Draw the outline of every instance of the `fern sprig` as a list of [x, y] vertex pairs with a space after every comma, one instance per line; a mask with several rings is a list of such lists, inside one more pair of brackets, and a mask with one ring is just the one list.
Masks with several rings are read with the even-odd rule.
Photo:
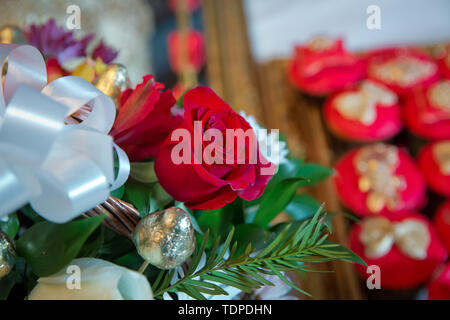
[[[184, 277], [171, 284], [170, 283], [175, 271], [161, 271], [153, 285], [153, 290], [156, 297], [161, 297], [164, 293], [181, 291], [196, 299], [207, 299], [203, 294], [216, 295], [228, 294], [219, 284], [234, 287], [248, 293], [263, 286], [274, 285], [260, 274], [274, 275], [293, 288], [307, 295], [310, 295], [294, 285], [283, 275], [283, 271], [295, 270], [307, 272], [312, 271], [305, 268], [304, 263], [326, 262], [336, 260], [351, 262], [364, 263], [358, 256], [340, 245], [327, 240], [328, 233], [323, 222], [322, 208], [320, 208], [313, 218], [304, 222], [300, 226], [293, 224], [289, 224], [277, 234], [273, 238], [260, 252], [256, 252], [250, 242], [242, 254], [235, 256], [236, 249], [238, 245], [236, 242], [231, 246], [234, 233], [234, 227], [229, 233], [219, 252], [220, 238], [217, 239], [204, 266], [198, 269], [199, 264], [204, 253], [209, 234], [205, 233], [202, 244], [193, 255], [190, 265]], [[229, 252], [228, 258], [224, 258], [227, 252]]]

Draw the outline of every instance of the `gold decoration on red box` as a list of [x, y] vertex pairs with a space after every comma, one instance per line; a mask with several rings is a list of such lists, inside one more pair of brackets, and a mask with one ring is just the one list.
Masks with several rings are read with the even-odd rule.
[[364, 81], [361, 85], [360, 90], [356, 91], [350, 91], [339, 95], [336, 100], [336, 109], [343, 117], [349, 120], [357, 120], [366, 125], [371, 125], [376, 121], [377, 115], [377, 106], [386, 107], [394, 105], [397, 101], [397, 96], [392, 92], [383, 86], [370, 81]]
[[446, 175], [450, 175], [450, 141], [442, 141], [444, 142], [439, 142], [434, 145], [433, 148], [433, 156], [436, 162], [437, 163], [442, 174]]
[[373, 213], [379, 213], [385, 206], [391, 210], [395, 210], [403, 204], [398, 192], [405, 188], [405, 181], [403, 177], [394, 174], [399, 163], [398, 150], [395, 146], [389, 146], [381, 143], [361, 148], [355, 158], [354, 163], [356, 170], [359, 175], [358, 186], [361, 192], [368, 192], [366, 200], [366, 204], [369, 210]]
[[373, 75], [387, 83], [394, 84], [398, 84], [402, 86], [408, 86], [433, 75], [436, 71], [436, 65], [431, 62], [418, 59], [414, 57], [401, 57], [401, 56], [372, 67], [370, 71]]
[[365, 245], [365, 255], [369, 258], [378, 258], [388, 254], [394, 244], [405, 254], [410, 257], [419, 260], [424, 260], [427, 256], [427, 250], [431, 240], [427, 226], [419, 220], [415, 219], [405, 219], [399, 222], [392, 222], [384, 217], [377, 217], [373, 218], [368, 218], [362, 222], [362, 229], [360, 235], [360, 241]]
[[439, 82], [431, 87], [428, 91], [428, 97], [433, 107], [444, 110], [445, 111], [450, 111], [450, 80], [446, 80], [448, 81], [443, 81]]

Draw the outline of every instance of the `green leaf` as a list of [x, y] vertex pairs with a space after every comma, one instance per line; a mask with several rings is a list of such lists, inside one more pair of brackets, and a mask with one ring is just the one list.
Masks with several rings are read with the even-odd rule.
[[38, 223], [23, 233], [16, 243], [18, 254], [24, 258], [30, 266], [35, 274], [40, 277], [50, 275], [59, 271], [74, 259], [80, 252], [83, 245], [89, 237], [100, 224], [105, 217], [104, 215], [72, 221], [64, 224], [57, 224], [46, 221]]
[[125, 188], [123, 184], [121, 187], [115, 190], [110, 193], [111, 195], [112, 196], [119, 199], [123, 199], [122, 198], [124, 194]]
[[7, 234], [10, 239], [14, 239], [19, 229], [19, 221], [16, 213], [13, 213], [8, 216], [4, 217], [4, 220], [6, 220], [6, 221], [0, 220], [0, 230]]
[[305, 180], [300, 183], [300, 186], [313, 186], [319, 183], [327, 178], [332, 175], [333, 169], [326, 167], [313, 163], [306, 163], [301, 166], [297, 172], [297, 176], [303, 177]]
[[253, 222], [263, 227], [263, 228], [267, 228], [270, 222], [282, 211], [283, 211], [288, 204], [293, 198], [303, 178], [288, 178], [281, 181], [272, 189], [268, 191], [261, 203], [258, 209]]
[[237, 248], [235, 252], [234, 256], [241, 256], [250, 242], [255, 249], [261, 249], [264, 245], [268, 235], [267, 231], [258, 225], [254, 224], [241, 224], [236, 227], [233, 238], [231, 244], [237, 242]]
[[157, 182], [158, 180], [156, 174], [154, 170], [154, 162], [152, 161], [150, 162], [135, 162], [131, 163], [130, 170], [130, 176], [137, 181], [145, 183], [150, 183]]
[[150, 205], [153, 185], [142, 183], [129, 178], [125, 186], [125, 194], [127, 198], [135, 207], [139, 212], [142, 218], [151, 212]]
[[200, 212], [197, 217], [197, 221], [200, 227], [204, 231], [208, 229], [210, 230], [211, 237], [208, 243], [207, 247], [210, 247], [212, 244], [211, 238], [215, 239], [220, 236], [223, 240], [225, 238], [224, 236], [230, 231], [231, 226], [241, 224], [244, 222], [244, 214], [243, 203], [242, 199], [238, 198], [232, 202], [217, 210], [203, 211]]
[[307, 218], [311, 218], [316, 213], [320, 206], [320, 204], [311, 196], [307, 194], [295, 194], [291, 202], [286, 206], [285, 211], [295, 220], [303, 220]]
[[153, 185], [151, 197], [150, 202], [150, 212], [154, 212], [160, 210], [164, 208], [173, 201], [173, 199], [162, 187], [159, 183], [157, 183]]
[[10, 273], [0, 280], [0, 300], [6, 300], [8, 297], [11, 290], [14, 286], [20, 279], [21, 278], [19, 274], [13, 270]]

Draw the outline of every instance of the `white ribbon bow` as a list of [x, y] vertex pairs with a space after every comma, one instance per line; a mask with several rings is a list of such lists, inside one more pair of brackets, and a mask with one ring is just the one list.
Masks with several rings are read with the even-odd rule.
[[[18, 209], [29, 202], [35, 211], [48, 220], [59, 223], [66, 222], [106, 200], [111, 190], [118, 188], [126, 181], [129, 171], [129, 162], [127, 156], [118, 146], [114, 145], [111, 137], [107, 134], [113, 125], [115, 117], [115, 107], [113, 101], [84, 79], [72, 76], [60, 78], [47, 85], [46, 65], [39, 51], [34, 47], [27, 45], [0, 44], [0, 62], [3, 66], [7, 59], [8, 70], [0, 89], [0, 217]], [[84, 105], [88, 105], [93, 111], [79, 125], [65, 124], [65, 118], [72, 114]], [[119, 164], [118, 173], [114, 174], [114, 160], [113, 147], [116, 152]]]

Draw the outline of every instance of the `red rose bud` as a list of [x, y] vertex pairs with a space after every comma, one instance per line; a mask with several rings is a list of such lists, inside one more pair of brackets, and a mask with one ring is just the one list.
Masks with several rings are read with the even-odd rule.
[[425, 177], [430, 188], [435, 192], [444, 196], [450, 197], [450, 140], [448, 141], [444, 141], [432, 143], [425, 146], [420, 152], [418, 156], [418, 163]]
[[318, 37], [309, 42], [307, 45], [296, 47], [294, 56], [291, 61], [289, 71], [291, 82], [301, 90], [314, 95], [325, 95], [343, 89], [352, 85], [365, 76], [365, 70], [364, 61], [344, 49], [342, 39], [333, 40], [328, 38]]
[[445, 201], [437, 210], [434, 216], [434, 224], [439, 235], [449, 254], [450, 254], [450, 200]]
[[[365, 218], [353, 227], [350, 233], [350, 249], [364, 260], [368, 266], [379, 266], [379, 272], [381, 289], [408, 289], [416, 287], [424, 283], [430, 279], [434, 271], [446, 260], [447, 254], [434, 229], [425, 216], [418, 213], [403, 213], [393, 217], [379, 217]], [[355, 264], [357, 270], [364, 279], [370, 277], [366, 266]]]
[[68, 76], [69, 72], [62, 68], [57, 59], [55, 58], [49, 58], [46, 63], [47, 74], [47, 78], [49, 83], [61, 77]]
[[235, 200], [237, 196], [247, 200], [252, 200], [260, 196], [274, 173], [275, 165], [269, 162], [261, 155], [255, 134], [248, 122], [221, 99], [208, 87], [199, 87], [186, 93], [183, 100], [184, 110], [184, 122], [166, 138], [155, 159], [155, 171], [159, 182], [166, 191], [177, 200], [184, 202], [190, 208], [208, 210], [218, 209]]
[[334, 177], [335, 186], [342, 203], [359, 216], [379, 215], [392, 216], [402, 213], [420, 209], [425, 203], [426, 184], [423, 175], [413, 160], [406, 151], [391, 145], [379, 143], [353, 150], [343, 156], [335, 166], [336, 173]]
[[148, 75], [143, 77], [143, 82], [137, 86], [134, 90], [128, 89], [122, 93], [121, 98], [119, 112], [112, 130], [110, 134], [114, 137], [115, 142], [126, 152], [131, 161], [138, 161], [156, 156], [160, 145], [171, 132], [174, 129], [182, 122], [182, 117], [178, 116], [172, 114], [171, 109], [177, 102], [170, 91], [163, 91], [164, 85], [154, 80], [153, 76]]
[[[205, 63], [205, 50], [204, 39], [203, 34], [199, 32], [194, 30], [190, 30], [187, 35], [187, 48], [188, 52], [187, 54], [189, 67], [193, 68], [197, 71], [201, 69]], [[169, 34], [168, 39], [168, 43], [169, 63], [173, 71], [177, 73], [180, 71], [182, 60], [182, 54], [180, 46], [181, 44], [181, 36], [178, 31], [174, 31]]]
[[433, 279], [428, 286], [428, 300], [450, 300], [450, 263], [445, 264], [447, 265], [442, 265], [436, 273]]
[[401, 131], [402, 127], [402, 115], [399, 100], [396, 94], [381, 84], [377, 84], [369, 80], [365, 80], [359, 85], [352, 89], [340, 92], [328, 98], [323, 109], [326, 122], [331, 131], [336, 135], [346, 140], [361, 141], [373, 141], [390, 139]]
[[421, 85], [425, 86], [431, 84], [439, 78], [439, 70], [437, 64], [422, 50], [415, 48], [388, 48], [374, 51], [368, 53], [367, 58], [368, 64], [367, 68], [368, 78], [381, 83], [385, 85], [400, 95], [406, 95], [415, 87]]
[[405, 123], [409, 130], [416, 135], [427, 139], [438, 140], [450, 139], [450, 80], [442, 80], [427, 87], [418, 87], [410, 94], [406, 98], [404, 113]]

